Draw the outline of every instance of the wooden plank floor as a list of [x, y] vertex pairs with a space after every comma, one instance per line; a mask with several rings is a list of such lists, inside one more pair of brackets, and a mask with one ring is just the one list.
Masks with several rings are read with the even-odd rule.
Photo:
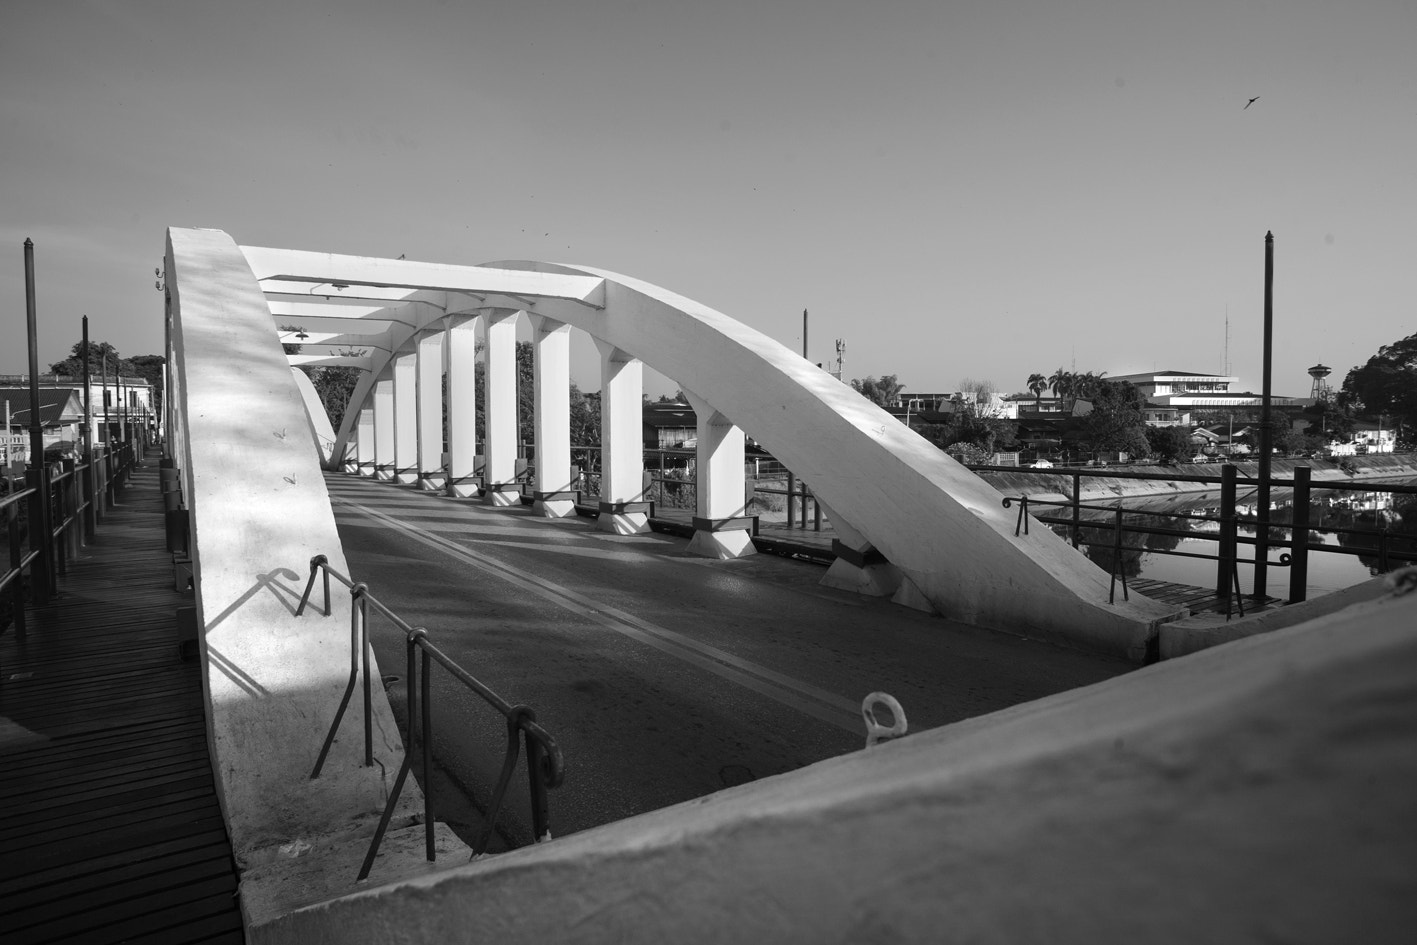
[[[1203, 610], [1224, 613], [1227, 605], [1218, 596], [1214, 588], [1205, 588], [1138, 577], [1128, 579], [1128, 587], [1154, 600], [1164, 603], [1186, 606], [1194, 612]], [[1238, 601], [1231, 599], [1231, 614], [1238, 619], [1242, 604], [1245, 616], [1285, 606], [1285, 600], [1267, 596], [1261, 601], [1247, 595]]]
[[173, 591], [171, 557], [166, 551], [156, 452], [151, 454], [100, 524], [96, 540], [71, 562], [54, 601], [29, 611], [27, 641], [19, 644], [11, 627], [0, 639], [0, 940], [9, 945], [49, 942], [243, 943], [237, 877], [209, 763], [199, 666], [177, 658], [175, 610], [192, 602]]

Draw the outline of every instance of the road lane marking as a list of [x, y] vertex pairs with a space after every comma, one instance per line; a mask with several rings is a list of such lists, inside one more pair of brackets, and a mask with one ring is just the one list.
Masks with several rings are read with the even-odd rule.
[[381, 511], [332, 494], [332, 501], [397, 531], [426, 546], [442, 552], [473, 567], [499, 577], [602, 626], [696, 666], [775, 701], [857, 735], [862, 729], [859, 704], [797, 679], [778, 672], [600, 602], [540, 576], [528, 574], [487, 555], [472, 550]]

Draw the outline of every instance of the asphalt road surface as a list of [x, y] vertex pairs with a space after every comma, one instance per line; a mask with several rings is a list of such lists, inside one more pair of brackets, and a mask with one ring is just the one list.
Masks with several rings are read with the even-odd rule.
[[[869, 692], [885, 691], [900, 701], [913, 733], [1126, 673], [1129, 664], [955, 623], [879, 600], [820, 587], [822, 566], [766, 555], [719, 562], [685, 555], [686, 539], [659, 534], [620, 536], [597, 532], [591, 519], [543, 520], [525, 507], [503, 509], [332, 473], [327, 479], [351, 575], [477, 678], [510, 702], [530, 705], [567, 760], [565, 784], [549, 794], [552, 831], [563, 835], [861, 749], [866, 739], [859, 704]], [[434, 667], [434, 812], [467, 838], [477, 830], [501, 764], [507, 733], [502, 717]], [[386, 619], [371, 617], [371, 639], [379, 663], [397, 716], [404, 718], [405, 649], [402, 633]], [[492, 849], [527, 842], [525, 774], [517, 771]]]

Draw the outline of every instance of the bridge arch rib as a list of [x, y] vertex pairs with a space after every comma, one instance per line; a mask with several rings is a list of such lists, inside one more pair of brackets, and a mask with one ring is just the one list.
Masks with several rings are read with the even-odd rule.
[[1046, 528], [1019, 537], [998, 492], [884, 411], [778, 342], [712, 308], [646, 282], [605, 270], [524, 260], [501, 261], [478, 266], [452, 266], [243, 247], [254, 273], [270, 293], [274, 279], [305, 286], [334, 286], [343, 298], [386, 300], [366, 317], [387, 325], [382, 334], [331, 333], [330, 342], [354, 346], [371, 341], [366, 374], [356, 389], [331, 453], [339, 458], [358, 426], [358, 416], [382, 383], [391, 385], [389, 367], [414, 351], [420, 333], [445, 325], [450, 318], [523, 312], [574, 327], [671, 377], [696, 400], [753, 437], [808, 483], [842, 532], [868, 542], [888, 560], [903, 588], [901, 596], [956, 620], [1058, 640], [1141, 660], [1160, 623], [1179, 615], [1143, 597], [1108, 604], [1110, 580], [1093, 564]]

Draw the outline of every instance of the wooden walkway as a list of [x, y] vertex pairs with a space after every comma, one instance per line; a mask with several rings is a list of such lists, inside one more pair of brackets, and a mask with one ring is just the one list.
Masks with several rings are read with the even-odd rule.
[[[1164, 603], [1186, 606], [1193, 612], [1210, 611], [1225, 614], [1227, 604], [1220, 599], [1214, 588], [1210, 589], [1137, 577], [1128, 579], [1128, 587], [1154, 600]], [[1239, 599], [1232, 598], [1230, 605], [1232, 617], [1239, 618], [1242, 606], [1245, 617], [1284, 606], [1287, 601], [1267, 596], [1262, 601], [1247, 595]]]
[[0, 940], [7, 945], [48, 942], [243, 943], [237, 876], [210, 769], [199, 664], [178, 659], [175, 609], [191, 602], [173, 590], [155, 453], [135, 471], [118, 504], [100, 523], [97, 537], [60, 578], [57, 598], [29, 612], [27, 641], [19, 644], [12, 628], [0, 637]]

